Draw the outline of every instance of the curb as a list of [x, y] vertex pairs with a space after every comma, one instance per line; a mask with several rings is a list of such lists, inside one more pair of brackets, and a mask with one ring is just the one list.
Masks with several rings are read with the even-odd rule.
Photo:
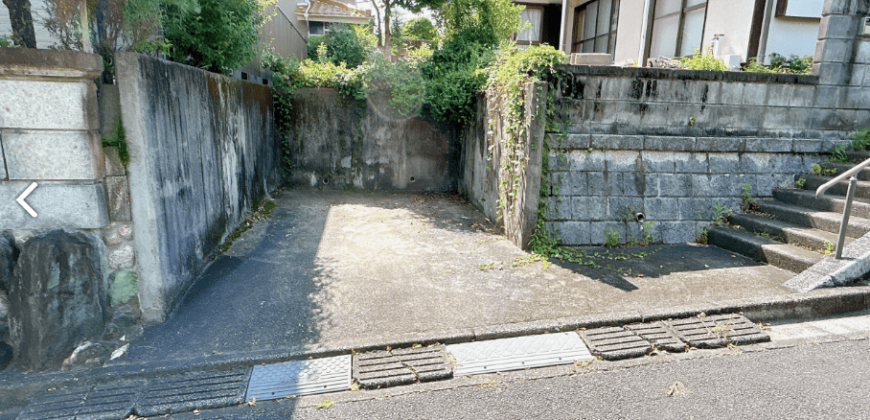
[[47, 388], [101, 384], [123, 380], [151, 378], [189, 372], [232, 369], [295, 360], [336, 356], [383, 349], [388, 346], [394, 348], [410, 347], [415, 344], [449, 344], [614, 326], [689, 317], [702, 313], [709, 315], [738, 313], [756, 322], [768, 322], [778, 320], [800, 320], [870, 310], [870, 284], [814, 290], [800, 296], [740, 299], [714, 304], [686, 305], [646, 311], [627, 311], [471, 328], [454, 329], [387, 337], [373, 337], [363, 340], [317, 344], [300, 349], [276, 350], [168, 361], [152, 362], [130, 365], [116, 364], [84, 372], [56, 372], [41, 374], [20, 374], [0, 379], [0, 394], [13, 397], [0, 401], [0, 410], [25, 405], [33, 395]]

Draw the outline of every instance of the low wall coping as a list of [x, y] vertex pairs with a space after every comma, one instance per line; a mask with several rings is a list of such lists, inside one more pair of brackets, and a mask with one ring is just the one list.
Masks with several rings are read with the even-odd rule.
[[103, 61], [99, 55], [67, 50], [45, 50], [26, 48], [0, 48], [0, 76], [66, 77], [79, 78], [96, 78], [103, 72]]
[[790, 84], [809, 85], [818, 85], [820, 76], [815, 75], [806, 75], [733, 71], [718, 71], [675, 69], [647, 68], [610, 66], [562, 65], [557, 67], [579, 76], [602, 76], [676, 80], [719, 81], [732, 82]]

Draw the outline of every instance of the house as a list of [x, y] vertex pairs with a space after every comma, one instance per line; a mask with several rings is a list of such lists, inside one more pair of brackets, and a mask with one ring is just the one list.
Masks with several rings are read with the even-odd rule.
[[824, 0], [523, 0], [516, 3], [528, 6], [522, 16], [523, 20], [530, 23], [529, 28], [516, 36], [517, 44], [532, 44], [547, 43], [567, 53], [609, 53], [614, 63], [623, 64], [646, 61], [659, 56], [674, 57], [690, 55], [697, 49], [712, 47], [715, 55], [730, 63], [745, 63], [754, 57], [769, 57], [771, 53], [802, 56], [814, 54]]

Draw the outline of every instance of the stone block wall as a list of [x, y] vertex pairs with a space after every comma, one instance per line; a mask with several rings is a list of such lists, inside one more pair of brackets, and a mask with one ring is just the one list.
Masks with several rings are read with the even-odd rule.
[[613, 229], [619, 233], [622, 243], [630, 242], [632, 237], [639, 241], [650, 231], [642, 231], [634, 216], [638, 212], [644, 212], [647, 221], [653, 221], [652, 233], [655, 240], [667, 243], [694, 241], [699, 229], [710, 224], [715, 204], [738, 210], [744, 184], [748, 184], [754, 197], [771, 197], [773, 189], [792, 186], [796, 174], [808, 172], [813, 164], [823, 159], [820, 155], [845, 141], [763, 138], [673, 137], [645, 135], [630, 135], [570, 134], [565, 139], [551, 134], [548, 139], [550, 146], [549, 164], [551, 168], [547, 227], [566, 245], [604, 244], [606, 231]]
[[293, 186], [326, 189], [356, 188], [370, 190], [441, 191], [456, 190], [456, 181], [452, 145], [449, 136], [422, 118], [405, 118], [391, 113], [382, 106], [377, 106], [370, 101], [362, 107], [358, 102], [341, 97], [335, 89], [307, 88], [295, 91], [289, 126], [288, 141], [292, 170], [290, 175]]
[[[138, 272], [126, 169], [117, 156], [117, 150], [102, 148], [96, 79], [102, 73], [103, 63], [99, 56], [75, 52], [0, 48], [0, 214], [0, 232], [6, 252], [0, 252], [3, 280], [0, 285], [0, 340], [12, 343], [18, 359], [26, 370], [59, 365], [80, 342], [100, 340], [104, 324], [111, 325], [111, 318], [120, 311], [133, 314], [138, 313], [138, 304], [129, 295], [122, 301], [107, 302], [116, 277], [136, 278]], [[14, 200], [34, 182], [38, 185], [25, 200], [38, 215], [32, 216]], [[73, 279], [76, 287], [68, 288], [63, 282]], [[82, 321], [91, 327], [78, 328]]]
[[[130, 156], [128, 168], [135, 239], [140, 270], [138, 289], [143, 318], [147, 323], [162, 322], [190, 284], [202, 271], [223, 240], [243, 221], [245, 212], [276, 188], [281, 180], [280, 165], [280, 141], [274, 120], [272, 90], [266, 86], [234, 79], [188, 66], [135, 54], [123, 53], [116, 58], [121, 114]], [[123, 240], [125, 234], [119, 229], [116, 235]]]

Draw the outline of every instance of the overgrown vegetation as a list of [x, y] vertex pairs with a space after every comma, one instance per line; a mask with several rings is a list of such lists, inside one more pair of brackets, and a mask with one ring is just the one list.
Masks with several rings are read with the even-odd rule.
[[[372, 57], [376, 47], [377, 39], [369, 27], [360, 25], [338, 24], [333, 24], [325, 35], [311, 36], [308, 40], [307, 49], [309, 58], [324, 59], [338, 66], [343, 62], [350, 68], [356, 68]], [[327, 50], [324, 58], [318, 53], [318, 49], [323, 44]]]
[[729, 70], [728, 66], [723, 61], [716, 58], [715, 57], [712, 52], [712, 47], [707, 47], [702, 51], [696, 48], [693, 55], [689, 57], [684, 57], [680, 59], [681, 67], [692, 70], [705, 70], [722, 71]]
[[402, 34], [405, 39], [417, 39], [433, 41], [438, 35], [437, 30], [430, 20], [424, 17], [417, 17], [409, 20], [402, 25]]
[[129, 153], [125, 138], [125, 133], [120, 117], [114, 127], [109, 138], [102, 139], [102, 143], [103, 147], [115, 147], [118, 149], [119, 157], [125, 166], [129, 163]]
[[864, 128], [864, 129], [856, 131], [852, 133], [852, 140], [847, 147], [847, 145], [837, 145], [833, 150], [831, 156], [827, 159], [832, 162], [847, 163], [851, 162], [846, 151], [849, 149], [860, 151], [867, 150], [867, 147], [870, 146], [870, 128]]
[[812, 72], [813, 59], [811, 55], [800, 57], [793, 55], [788, 58], [776, 53], [772, 53], [770, 59], [770, 65], [766, 66], [761, 63], [758, 63], [756, 58], [750, 58], [749, 62], [743, 69], [743, 71], [752, 72], [777, 73], [800, 74], [808, 74]]

